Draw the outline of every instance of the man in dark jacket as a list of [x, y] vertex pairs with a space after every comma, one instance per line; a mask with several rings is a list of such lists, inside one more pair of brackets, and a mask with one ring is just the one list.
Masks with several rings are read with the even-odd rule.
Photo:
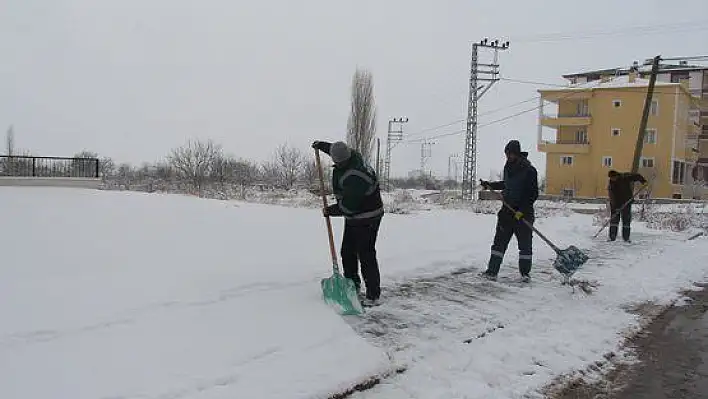
[[[643, 176], [637, 173], [620, 173], [611, 169], [608, 173], [609, 180], [608, 187], [608, 193], [610, 201], [611, 221], [610, 219], [609, 238], [610, 241], [615, 241], [617, 236], [620, 220], [622, 221], [622, 236], [624, 241], [629, 242], [630, 238], [631, 210], [633, 199], [632, 183], [638, 181], [644, 185], [648, 183]], [[620, 210], [620, 209], [626, 202], [626, 206]]]
[[514, 211], [509, 210], [504, 204], [498, 213], [496, 230], [487, 269], [481, 276], [495, 281], [505, 253], [512, 236], [516, 235], [519, 252], [519, 270], [522, 282], [529, 282], [532, 263], [532, 230], [520, 220], [523, 218], [533, 225], [535, 219], [534, 205], [539, 193], [538, 188], [537, 171], [527, 158], [528, 152], [521, 152], [520, 143], [516, 140], [511, 140], [504, 149], [507, 159], [503, 174], [503, 181], [493, 182], [481, 180], [481, 184], [484, 189], [501, 190], [504, 201], [512, 207]]
[[352, 279], [359, 291], [361, 284], [357, 264], [361, 262], [361, 272], [366, 288], [366, 295], [362, 302], [366, 305], [375, 305], [380, 296], [380, 275], [375, 246], [379, 228], [384, 211], [378, 180], [375, 171], [363, 159], [362, 155], [342, 142], [331, 143], [316, 140], [311, 147], [329, 154], [334, 163], [332, 178], [332, 190], [338, 202], [324, 209], [324, 216], [342, 216], [346, 219], [340, 254], [345, 277]]

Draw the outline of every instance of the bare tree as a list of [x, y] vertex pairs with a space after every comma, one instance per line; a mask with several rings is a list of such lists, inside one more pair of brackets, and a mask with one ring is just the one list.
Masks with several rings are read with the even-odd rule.
[[223, 194], [228, 183], [232, 181], [231, 159], [221, 154], [217, 154], [211, 161], [212, 165], [209, 171], [209, 177], [211, 181], [217, 183], [219, 189], [220, 189]]
[[261, 166], [261, 177], [264, 183], [269, 185], [276, 186], [280, 184], [280, 176], [279, 167], [276, 161], [265, 161]]
[[357, 68], [352, 80], [350, 112], [347, 125], [347, 141], [348, 145], [360, 152], [367, 163], [371, 163], [372, 160], [373, 144], [376, 132], [376, 108], [374, 99], [373, 76], [369, 71]]
[[102, 176], [102, 177], [111, 176], [115, 173], [116, 169], [116, 166], [112, 158], [108, 157], [102, 157], [99, 161], [99, 169]]
[[14, 150], [14, 130], [11, 124], [7, 131], [6, 138], [6, 153], [7, 157], [3, 161], [3, 174], [8, 175], [15, 175], [15, 167], [12, 156], [15, 155]]
[[254, 184], [254, 183], [258, 177], [258, 169], [257, 165], [247, 160], [234, 160], [231, 164], [231, 169], [233, 172], [234, 181], [240, 186], [240, 199], [246, 199], [246, 188]]
[[317, 185], [319, 177], [316, 162], [313, 158], [304, 161], [304, 166], [301, 177], [303, 181], [309, 188], [313, 188], [317, 186], [319, 188]]
[[199, 140], [193, 141], [190, 140], [185, 146], [173, 149], [168, 157], [170, 164], [177, 171], [177, 176], [190, 182], [196, 191], [200, 193], [208, 179], [211, 175], [216, 161], [222, 157], [222, 147], [210, 140], [204, 142]]
[[173, 169], [170, 165], [165, 163], [160, 162], [155, 165], [155, 177], [161, 180], [170, 181], [175, 174]]
[[275, 154], [275, 163], [277, 166], [277, 171], [281, 185], [286, 189], [291, 189], [297, 181], [303, 166], [305, 162], [305, 158], [301, 150], [297, 148], [289, 146], [286, 142], [277, 148]]

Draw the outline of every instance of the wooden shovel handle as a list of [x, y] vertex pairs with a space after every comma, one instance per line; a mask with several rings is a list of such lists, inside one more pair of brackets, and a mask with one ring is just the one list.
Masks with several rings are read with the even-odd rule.
[[[320, 190], [323, 203], [323, 211], [328, 207], [325, 190], [324, 177], [319, 153], [319, 149], [315, 149], [315, 153], [316, 165], [317, 166], [320, 184]], [[338, 271], [338, 266], [337, 257], [332, 229], [331, 222], [329, 215], [325, 217], [328, 234], [330, 250], [332, 259], [333, 267], [336, 272]]]

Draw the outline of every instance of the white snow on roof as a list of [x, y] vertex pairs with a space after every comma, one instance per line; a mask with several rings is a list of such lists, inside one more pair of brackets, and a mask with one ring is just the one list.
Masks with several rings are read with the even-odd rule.
[[[627, 74], [622, 76], [616, 76], [605, 82], [600, 79], [585, 83], [571, 84], [564, 88], [554, 89], [544, 91], [562, 91], [570, 89], [576, 89], [581, 90], [594, 89], [640, 87], [647, 87], [649, 84], [649, 79], [643, 79], [638, 77], [631, 83]], [[656, 81], [655, 86], [675, 86], [680, 84], [678, 83], [673, 83]]]

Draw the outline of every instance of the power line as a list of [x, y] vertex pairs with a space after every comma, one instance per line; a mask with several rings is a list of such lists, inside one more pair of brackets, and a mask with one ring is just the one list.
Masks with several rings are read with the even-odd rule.
[[514, 83], [527, 84], [535, 85], [540, 86], [545, 86], [562, 87], [566, 88], [570, 87], [568, 85], [549, 83], [545, 83], [527, 80], [515, 79], [509, 78], [505, 78], [501, 77], [500, 80]]
[[[494, 120], [484, 124], [478, 125], [478, 128], [486, 127], [501, 123], [506, 121], [517, 117], [527, 113], [539, 110], [542, 106], [535, 106], [535, 107], [527, 109], [505, 117]], [[467, 131], [464, 129], [455, 131], [441, 134], [428, 137], [427, 139], [434, 139], [458, 135]], [[415, 140], [406, 140], [405, 143], [415, 143], [420, 142], [425, 139], [419, 139]]]
[[[498, 108], [483, 112], [479, 112], [478, 116], [485, 116], [514, 107], [520, 105], [533, 101], [538, 100], [541, 96], [536, 96], [511, 104], [506, 105]], [[423, 133], [438, 130], [447, 127], [452, 126], [456, 124], [461, 123], [466, 121], [466, 119], [460, 119], [455, 121], [444, 124], [437, 126], [423, 129], [409, 135], [407, 141], [420, 135]]]
[[698, 20], [694, 21], [677, 23], [644, 25], [619, 28], [601, 29], [571, 32], [551, 32], [533, 35], [522, 36], [517, 38], [512, 37], [513, 41], [520, 43], [537, 43], [552, 42], [568, 40], [574, 40], [589, 39], [606, 36], [618, 36], [645, 35], [672, 32], [676, 33], [708, 30], [708, 20]]
[[[517, 117], [531, 112], [538, 111], [543, 105], [537, 105], [537, 106], [527, 109], [505, 117], [500, 118], [478, 126], [478, 128], [488, 127], [497, 124], [499, 124]], [[459, 130], [429, 137], [427, 139], [434, 139], [453, 136], [458, 135], [465, 132], [465, 130]], [[558, 100], [562, 100], [576, 94], [574, 90], [559, 97]], [[403, 141], [409, 143], [418, 142], [418, 140], [413, 140], [407, 141]], [[541, 84], [543, 83], [534, 82], [534, 84]], [[537, 99], [541, 96], [537, 96], [536, 99]], [[561, 87], [567, 87], [566, 85]], [[503, 80], [509, 80], [507, 79], [502, 79]], [[641, 91], [644, 93], [645, 91]]]

